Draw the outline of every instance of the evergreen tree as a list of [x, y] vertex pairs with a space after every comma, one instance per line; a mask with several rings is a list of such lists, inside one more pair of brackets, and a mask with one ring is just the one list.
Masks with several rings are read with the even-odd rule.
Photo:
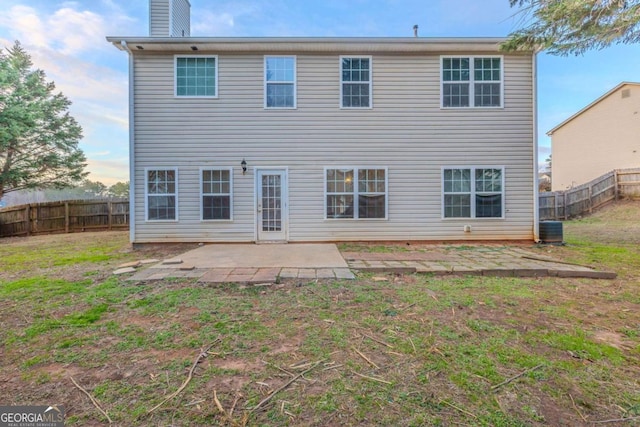
[[581, 54], [590, 49], [602, 49], [614, 44], [636, 43], [640, 41], [640, 0], [509, 0], [512, 7], [521, 7], [520, 12], [524, 27], [511, 34], [507, 42], [503, 44], [502, 49], [507, 51], [526, 50], [545, 50], [552, 54], [560, 55]]
[[6, 193], [23, 189], [36, 188], [64, 188], [81, 181], [88, 173], [84, 171], [86, 159], [78, 145], [82, 135], [82, 129], [68, 111], [71, 102], [61, 93], [54, 93], [55, 87], [54, 82], [47, 82], [45, 73], [40, 69], [33, 70], [30, 56], [22, 47], [19, 42], [15, 42], [14, 46], [0, 53], [0, 199]]

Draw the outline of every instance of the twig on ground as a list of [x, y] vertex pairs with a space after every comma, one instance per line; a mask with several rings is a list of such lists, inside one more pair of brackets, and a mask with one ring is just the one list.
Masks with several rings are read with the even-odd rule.
[[514, 380], [519, 378], [528, 373], [536, 370], [544, 366], [543, 364], [538, 364], [540, 365], [535, 366], [520, 373], [502, 382], [491, 387], [492, 390], [495, 390], [502, 386], [507, 384], [513, 381]]
[[75, 381], [73, 377], [70, 377], [70, 378], [74, 385], [86, 395], [87, 395], [95, 407], [99, 410], [101, 414], [105, 416], [109, 423], [110, 424], [112, 424], [112, 421], [106, 411], [103, 410], [98, 403], [88, 391], [87, 391]]
[[183, 406], [190, 406], [197, 405], [206, 401], [205, 399], [200, 399], [193, 401], [186, 404]]
[[175, 397], [183, 391], [189, 383], [193, 377], [195, 369], [202, 359], [207, 357], [208, 351], [216, 344], [221, 340], [217, 339], [198, 354], [189, 372], [187, 379], [183, 383], [180, 388], [166, 398], [160, 403], [148, 411], [147, 414], [151, 413], [163, 405], [167, 402]]
[[357, 349], [355, 348], [352, 349], [367, 362], [373, 367], [376, 369], [380, 369], [379, 366], [378, 366], [366, 356]]
[[400, 310], [406, 310], [416, 305], [418, 303], [413, 303], [411, 304], [410, 304], [405, 307], [402, 307], [398, 309]]
[[323, 371], [327, 371], [332, 369], [336, 369], [341, 367], [344, 365], [340, 364], [336, 364], [336, 365], [329, 366], [324, 368]]
[[475, 419], [477, 419], [477, 416], [463, 409], [444, 400], [441, 400], [440, 403], [443, 403], [459, 411], [460, 412], [470, 416], [474, 418]]
[[598, 424], [615, 423], [622, 422], [626, 422], [631, 421], [640, 420], [640, 416], [636, 416], [636, 417], [613, 419], [598, 421], [594, 421], [591, 423]]
[[571, 400], [573, 406], [576, 411], [586, 424], [587, 420], [580, 411], [576, 405], [576, 404], [571, 394], [569, 394], [569, 396]]
[[289, 371], [274, 364], [270, 362], [266, 361], [263, 360], [262, 362], [279, 370], [289, 375], [289, 376], [293, 376], [296, 374], [294, 374]]
[[215, 389], [214, 389], [213, 393], [214, 401], [215, 404], [220, 413], [226, 418], [227, 418], [227, 414], [223, 407], [222, 406], [217, 396], [217, 393]]
[[310, 364], [307, 360], [303, 360], [290, 365], [288, 366], [293, 369], [298, 369], [302, 366], [305, 366]]
[[255, 411], [267, 403], [277, 394], [288, 387], [294, 382], [298, 379], [311, 371], [321, 364], [324, 360], [321, 360], [314, 363], [311, 367], [304, 371], [298, 374], [282, 386], [271, 393], [265, 398], [256, 405], [255, 407], [250, 410], [250, 414]]
[[393, 345], [387, 343], [374, 337], [367, 334], [362, 333], [363, 336], [373, 341], [383, 345], [389, 348], [394, 348]]
[[386, 384], [391, 385], [392, 383], [383, 379], [382, 379], [361, 374], [360, 374], [354, 371], [351, 372], [354, 374], [362, 378], [377, 382]]
[[239, 400], [242, 396], [242, 394], [237, 391], [236, 392], [235, 398], [229, 413], [229, 417], [232, 418], [235, 408]]
[[307, 288], [307, 291], [311, 293], [316, 296], [322, 300], [327, 303], [330, 303], [330, 301], [326, 298], [324, 296], [320, 295], [309, 288]]
[[417, 353], [417, 350], [415, 345], [411, 338], [412, 337], [408, 337], [410, 343], [411, 343], [414, 353]]

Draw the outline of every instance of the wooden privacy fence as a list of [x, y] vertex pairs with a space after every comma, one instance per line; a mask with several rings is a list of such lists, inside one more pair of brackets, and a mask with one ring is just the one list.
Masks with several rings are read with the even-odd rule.
[[129, 211], [129, 201], [122, 199], [103, 200], [81, 200], [52, 202], [24, 205], [2, 209], [0, 211], [0, 237], [23, 236], [42, 234], [66, 233], [103, 230], [128, 229], [130, 220]]
[[623, 197], [636, 198], [640, 197], [640, 168], [614, 170], [592, 181], [565, 191], [553, 192], [544, 192], [539, 194], [539, 212], [541, 220], [559, 220], [566, 219], [592, 212], [595, 209], [613, 200]]

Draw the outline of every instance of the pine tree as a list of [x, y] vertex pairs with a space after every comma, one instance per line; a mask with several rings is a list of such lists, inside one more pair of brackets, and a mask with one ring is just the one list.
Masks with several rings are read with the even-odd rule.
[[54, 93], [55, 87], [54, 82], [47, 82], [45, 73], [38, 69], [33, 70], [30, 56], [22, 47], [19, 42], [15, 42], [14, 46], [0, 53], [0, 199], [6, 193], [18, 190], [32, 188], [63, 188], [81, 181], [88, 173], [84, 171], [86, 159], [78, 145], [82, 135], [82, 129], [68, 111], [71, 102], [61, 93]]
[[524, 27], [510, 35], [508, 40], [501, 48], [506, 51], [529, 50], [537, 51], [544, 50], [557, 55], [581, 54], [588, 50], [605, 48], [613, 44], [625, 44], [640, 42], [640, 0], [510, 0], [511, 7], [521, 7], [520, 12]]

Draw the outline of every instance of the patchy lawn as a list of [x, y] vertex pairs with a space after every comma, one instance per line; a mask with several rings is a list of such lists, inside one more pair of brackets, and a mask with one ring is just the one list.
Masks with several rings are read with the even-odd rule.
[[[640, 202], [625, 202], [609, 207], [589, 217], [564, 224], [567, 247], [532, 247], [542, 253], [619, 272], [619, 278], [612, 281], [546, 278], [539, 279], [363, 275], [354, 281], [313, 282], [293, 281], [266, 287], [221, 286], [207, 287], [188, 280], [133, 283], [110, 274], [118, 264], [138, 259], [170, 257], [195, 245], [151, 247], [132, 252], [125, 233], [99, 233], [0, 240], [0, 395], [2, 404], [64, 404], [69, 425], [107, 425], [107, 419], [78, 387], [86, 389], [116, 425], [334, 426], [339, 425], [421, 426], [430, 425], [524, 426], [589, 425], [607, 420], [607, 425], [640, 425]], [[380, 251], [407, 250], [375, 246]]]

